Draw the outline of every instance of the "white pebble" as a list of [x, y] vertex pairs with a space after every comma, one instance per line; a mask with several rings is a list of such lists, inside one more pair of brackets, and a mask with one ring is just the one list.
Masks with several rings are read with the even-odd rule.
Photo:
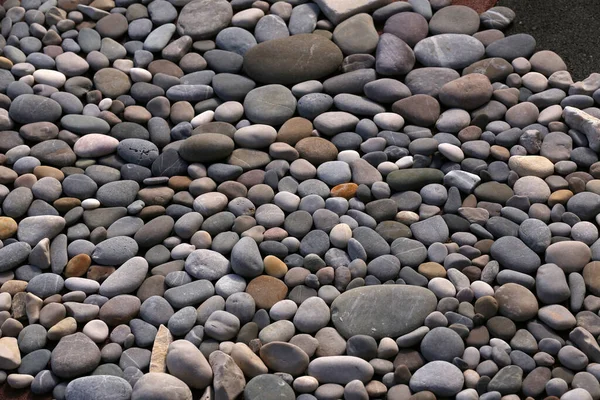
[[399, 169], [397, 165], [392, 162], [388, 161], [380, 163], [377, 167], [377, 170], [383, 175], [385, 176], [389, 174], [389, 173]]
[[339, 161], [343, 161], [349, 164], [353, 161], [360, 159], [360, 155], [357, 151], [351, 150], [345, 150], [339, 153], [338, 152], [337, 160]]
[[147, 70], [142, 68], [134, 67], [129, 70], [129, 73], [131, 78], [133, 82], [150, 82], [152, 79], [152, 74]]
[[110, 109], [110, 108], [112, 104], [112, 99], [108, 98], [103, 98], [98, 105], [98, 108], [103, 111]]
[[212, 122], [214, 117], [215, 112], [211, 110], [207, 110], [196, 116], [191, 120], [191, 125], [195, 128], [204, 124], [206, 124]]
[[122, 59], [118, 59], [114, 61], [113, 66], [114, 68], [119, 70], [125, 73], [129, 73], [129, 72], [134, 66], [133, 61], [131, 60]]
[[99, 207], [100, 207], [100, 201], [96, 199], [92, 198], [90, 198], [82, 201], [81, 205], [84, 209], [89, 210], [95, 209]]
[[397, 165], [399, 169], [404, 169], [412, 167], [414, 160], [413, 161], [413, 156], [405, 156], [397, 160], [395, 164]]
[[387, 112], [383, 112], [385, 113], [380, 113], [375, 115], [373, 120], [378, 127], [383, 130], [399, 131], [403, 127], [405, 122], [402, 116], [395, 113]]

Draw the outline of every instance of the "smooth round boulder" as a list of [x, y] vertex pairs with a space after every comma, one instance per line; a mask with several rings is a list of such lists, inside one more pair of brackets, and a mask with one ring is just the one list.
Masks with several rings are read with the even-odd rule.
[[439, 97], [442, 104], [449, 108], [460, 108], [466, 110], [472, 110], [481, 106], [488, 102], [492, 96], [493, 89], [489, 79], [484, 74], [474, 73], [459, 78], [444, 85], [440, 90]]
[[433, 36], [423, 39], [415, 46], [414, 51], [417, 60], [426, 67], [446, 67], [456, 69], [464, 68], [481, 58], [485, 54], [485, 49], [482, 43], [478, 40], [469, 35], [461, 34], [448, 33]]
[[[357, 288], [343, 293], [335, 299], [331, 305], [331, 318], [334, 325], [340, 334], [346, 338], [361, 334], [371, 336], [377, 339], [385, 337], [397, 337], [407, 333], [421, 326], [427, 315], [435, 310], [437, 303], [436, 297], [430, 290], [416, 286], [400, 285], [377, 285]], [[383, 316], [393, 314], [398, 316], [391, 320]]]
[[181, 380], [167, 373], [151, 372], [140, 377], [134, 385], [131, 400], [193, 400], [191, 389]]
[[[9, 113], [10, 118], [15, 121], [22, 124], [26, 124], [38, 122], [52, 122], [56, 121], [61, 117], [62, 109], [59, 103], [49, 98], [33, 94], [22, 94], [14, 99], [10, 104]], [[35, 109], [35, 113], [31, 111]]]
[[526, 321], [535, 317], [538, 312], [538, 303], [536, 297], [530, 290], [523, 286], [515, 283], [506, 283], [496, 290], [494, 296], [498, 303], [498, 309], [500, 313], [514, 321]]
[[118, 376], [104, 375], [96, 375], [78, 378], [70, 381], [66, 388], [65, 395], [65, 400], [78, 400], [84, 398], [92, 400], [104, 400], [108, 399], [115, 400], [129, 400], [132, 393], [132, 387], [126, 380]]
[[325, 77], [336, 71], [341, 64], [343, 59], [342, 51], [331, 41], [320, 35], [312, 34], [298, 34], [290, 37], [266, 41], [255, 46], [244, 55], [244, 70], [254, 80], [268, 84], [278, 84], [289, 85]]
[[57, 345], [52, 352], [51, 361], [51, 368], [53, 373], [62, 378], [68, 379], [73, 378], [87, 374], [94, 370], [100, 362], [101, 355], [98, 347], [89, 337], [82, 333], [74, 333], [74, 334], [62, 337]]
[[426, 364], [413, 373], [410, 379], [410, 388], [415, 392], [429, 391], [438, 396], [445, 397], [451, 397], [456, 395], [463, 388], [464, 380], [463, 373], [455, 365], [445, 361], [433, 361]]
[[452, 5], [438, 10], [433, 16], [429, 22], [429, 29], [432, 35], [436, 35], [450, 33], [472, 35], [478, 31], [480, 23], [480, 18], [476, 11], [469, 7], [460, 5]]
[[257, 124], [277, 125], [281, 125], [293, 116], [295, 112], [297, 102], [291, 91], [283, 85], [273, 84], [256, 88], [252, 90], [246, 95], [243, 105], [246, 116], [253, 122]]
[[185, 160], [191, 162], [214, 162], [228, 157], [233, 151], [235, 144], [231, 138], [225, 135], [216, 133], [204, 133], [202, 134], [192, 135], [192, 136], [184, 140], [179, 149], [180, 156]]
[[366, 361], [360, 358], [352, 356], [326, 356], [316, 358], [308, 365], [308, 375], [315, 377], [321, 384], [334, 383], [344, 385], [356, 379], [366, 383], [371, 379], [374, 373], [374, 368]]
[[190, 36], [194, 41], [213, 38], [219, 32], [228, 26], [231, 21], [233, 14], [233, 10], [230, 2], [223, 0], [195, 0], [186, 3], [179, 13], [177, 24], [177, 31], [182, 36]]

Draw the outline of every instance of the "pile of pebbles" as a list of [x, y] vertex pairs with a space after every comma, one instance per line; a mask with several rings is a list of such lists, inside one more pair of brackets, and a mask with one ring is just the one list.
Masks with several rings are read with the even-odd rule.
[[516, 16], [509, 8], [496, 7], [481, 14], [447, 0], [288, 0], [284, 1], [240, 0], [6, 0], [0, 10], [0, 334], [0, 382], [60, 400], [222, 400], [407, 399], [508, 400], [526, 399], [600, 400], [600, 239], [600, 73], [574, 83], [561, 57], [552, 51], [536, 51], [536, 40], [528, 34], [503, 35]]

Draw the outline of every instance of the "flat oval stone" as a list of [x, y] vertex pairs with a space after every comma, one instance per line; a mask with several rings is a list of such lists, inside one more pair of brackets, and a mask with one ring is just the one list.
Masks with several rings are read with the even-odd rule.
[[472, 73], [445, 84], [440, 90], [439, 97], [442, 104], [449, 108], [460, 108], [466, 110], [471, 110], [481, 106], [488, 102], [492, 96], [493, 89], [489, 79], [485, 75], [477, 73]]
[[235, 146], [234, 141], [230, 138], [228, 136], [216, 133], [195, 134], [184, 140], [179, 149], [180, 156], [185, 160], [191, 162], [211, 162], [226, 158], [231, 154]]
[[188, 35], [194, 40], [199, 40], [212, 38], [220, 31], [228, 26], [233, 15], [233, 10], [231, 4], [225, 0], [199, 0], [188, 2], [181, 10], [177, 22], [177, 31], [181, 36]]
[[592, 254], [590, 248], [585, 243], [578, 241], [563, 241], [561, 242], [553, 243], [546, 249], [545, 258], [547, 263], [552, 263], [558, 265], [565, 273], [580, 272], [590, 260]]
[[440, 184], [443, 182], [444, 174], [442, 171], [431, 168], [413, 168], [411, 169], [405, 169], [391, 172], [386, 179], [391, 188], [399, 192], [412, 190], [417, 191], [429, 184], [435, 183]]
[[264, 345], [260, 350], [260, 357], [268, 367], [275, 371], [288, 373], [293, 376], [297, 376], [303, 374], [309, 363], [309, 357], [302, 349], [295, 345], [290, 343], [274, 341]]
[[520, 33], [520, 34], [511, 35], [493, 42], [484, 50], [489, 57], [500, 57], [510, 62], [519, 57], [529, 58], [534, 52], [536, 45], [536, 40], [529, 34]]
[[244, 68], [247, 74], [253, 79], [265, 83], [275, 83], [290, 85], [315, 79], [320, 79], [336, 71], [343, 61], [342, 51], [331, 41], [319, 35], [311, 34], [300, 34], [286, 38], [276, 39], [261, 43], [249, 50], [244, 57]]
[[478, 31], [480, 23], [480, 18], [476, 11], [469, 7], [460, 5], [452, 5], [438, 10], [433, 16], [429, 22], [429, 29], [432, 35], [435, 35], [449, 33], [472, 35]]
[[494, 296], [498, 303], [498, 309], [500, 313], [514, 321], [526, 321], [536, 316], [538, 312], [538, 303], [536, 297], [530, 290], [525, 287], [515, 283], [506, 283], [497, 290]]
[[124, 379], [118, 376], [104, 375], [96, 375], [78, 378], [68, 383], [65, 393], [65, 400], [75, 400], [83, 398], [88, 398], [91, 400], [105, 400], [109, 399], [116, 400], [129, 400], [133, 389], [130, 384]]
[[352, 356], [328, 356], [326, 357], [319, 357], [313, 360], [308, 367], [308, 375], [315, 377], [321, 384], [326, 383], [335, 383], [344, 385], [354, 380], [359, 380], [365, 383], [371, 379], [374, 373], [374, 368], [366, 361], [360, 358]]
[[414, 50], [417, 60], [422, 64], [428, 67], [446, 67], [456, 69], [460, 69], [466, 67], [474, 62], [479, 60], [485, 53], [485, 49], [482, 43], [478, 40], [470, 36], [462, 34], [449, 34], [436, 35], [422, 40], [416, 45]]
[[133, 257], [127, 261], [105, 280], [100, 286], [99, 293], [102, 295], [110, 298], [118, 295], [131, 293], [137, 289], [142, 283], [146, 277], [148, 270], [148, 263], [143, 257]]
[[[428, 314], [435, 310], [437, 303], [436, 297], [430, 290], [415, 286], [393, 285], [377, 285], [379, 286], [360, 287], [343, 293], [335, 299], [331, 306], [332, 320], [337, 330], [346, 338], [360, 334], [368, 335], [378, 339], [385, 337], [395, 338], [412, 331], [421, 326]], [[388, 317], [394, 314], [394, 318]]]
[[413, 95], [423, 94], [435, 97], [437, 97], [441, 88], [447, 83], [459, 78], [460, 74], [456, 71], [450, 68], [430, 67], [423, 68], [418, 68], [413, 70], [406, 75], [404, 82]]
[[502, 267], [524, 273], [530, 274], [535, 272], [541, 264], [540, 257], [532, 250], [528, 247], [518, 238], [510, 236], [504, 236], [495, 241], [490, 248], [490, 254], [499, 262]]
[[131, 83], [128, 76], [123, 72], [115, 68], [104, 68], [95, 73], [93, 78], [95, 87], [102, 92], [103, 95], [107, 97], [114, 98], [127, 93], [131, 87]]
[[[59, 103], [47, 97], [31, 94], [22, 94], [13, 100], [10, 105], [9, 112], [10, 118], [19, 123], [26, 124], [37, 122], [53, 122], [58, 120], [62, 113], [62, 109]], [[31, 111], [35, 109], [35, 113]]]
[[51, 362], [52, 372], [62, 378], [72, 378], [87, 374], [94, 370], [100, 362], [100, 351], [95, 343], [83, 333], [76, 333], [62, 338], [52, 352]]
[[157, 372], [151, 372], [142, 376], [134, 386], [131, 400], [146, 400], [150, 399], [163, 400], [193, 400], [191, 389], [181, 380], [167, 373]]
[[438, 396], [449, 397], [455, 396], [462, 388], [464, 383], [463, 373], [455, 365], [445, 361], [434, 361], [426, 364], [422, 367], [415, 371], [410, 379], [410, 387], [414, 392], [429, 391]]
[[284, 123], [294, 115], [297, 101], [289, 89], [282, 85], [273, 84], [259, 87], [250, 91], [246, 96], [243, 104], [246, 115], [251, 121], [257, 124], [280, 125]]

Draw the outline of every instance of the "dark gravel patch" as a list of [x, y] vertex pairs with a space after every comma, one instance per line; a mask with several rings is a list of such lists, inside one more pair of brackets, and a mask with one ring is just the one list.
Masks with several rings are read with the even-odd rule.
[[506, 35], [518, 33], [528, 33], [536, 38], [538, 50], [552, 50], [561, 56], [566, 63], [575, 81], [584, 79], [592, 73], [598, 71], [600, 66], [600, 47], [596, 45], [597, 39], [597, 33], [600, 29], [600, 19], [596, 18], [600, 11], [600, 3], [596, 0], [580, 0], [576, 1], [560, 0], [500, 0], [497, 5], [509, 7], [516, 12], [517, 16], [512, 26], [505, 31]]

